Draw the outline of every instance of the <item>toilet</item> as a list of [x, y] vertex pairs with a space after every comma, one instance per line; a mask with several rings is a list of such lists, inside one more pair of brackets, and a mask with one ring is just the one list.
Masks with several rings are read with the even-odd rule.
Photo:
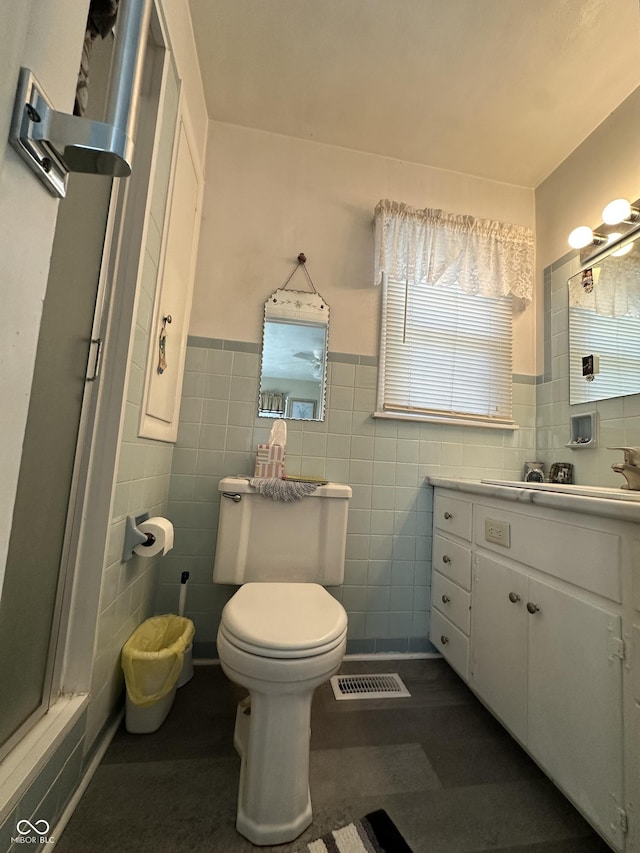
[[313, 820], [309, 788], [309, 748], [311, 700], [315, 689], [338, 671], [346, 649], [347, 615], [341, 604], [323, 587], [343, 583], [348, 506], [352, 488], [335, 482], [320, 486], [311, 494], [295, 502], [275, 501], [258, 493], [245, 478], [227, 477], [220, 480], [220, 512], [213, 578], [216, 583], [240, 585], [222, 612], [217, 638], [219, 660], [227, 678], [248, 690], [249, 696], [238, 704], [233, 743], [241, 758], [236, 829], [255, 845], [277, 845], [294, 840]]

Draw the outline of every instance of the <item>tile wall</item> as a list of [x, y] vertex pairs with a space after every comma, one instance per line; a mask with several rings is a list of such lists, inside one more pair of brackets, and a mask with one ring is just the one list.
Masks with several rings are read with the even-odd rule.
[[[373, 419], [377, 374], [376, 359], [332, 352], [329, 358], [327, 418], [321, 422], [288, 422], [286, 471], [322, 477], [351, 484], [354, 493], [350, 505], [344, 585], [331, 591], [344, 605], [349, 617], [348, 652], [420, 652], [432, 649], [428, 640], [430, 602], [432, 490], [424, 484], [424, 476], [521, 478], [524, 461], [535, 455], [535, 385], [525, 377], [514, 378], [514, 415], [521, 428], [515, 431], [467, 428]], [[266, 441], [273, 421], [256, 418], [260, 350], [256, 344], [194, 337], [189, 339], [178, 440], [174, 452], [167, 514], [176, 527], [175, 550], [162, 560], [157, 612], [175, 611], [178, 602], [180, 573], [190, 571], [186, 613], [196, 622], [195, 656], [213, 658], [220, 612], [234, 588], [216, 586], [211, 582], [218, 512], [218, 480], [228, 474], [252, 475], [257, 443]]]
[[[152, 614], [158, 577], [159, 558], [145, 559], [138, 557], [122, 562], [126, 516], [147, 511], [152, 516], [166, 516], [173, 449], [173, 444], [143, 439], [138, 436], [156, 289], [159, 274], [163, 226], [168, 190], [174, 134], [172, 122], [167, 118], [160, 133], [156, 161], [137, 298], [117, 467], [114, 481], [108, 546], [105, 556], [91, 686], [92, 699], [87, 716], [87, 745], [92, 743], [116, 706], [123, 689], [120, 655], [123, 644], [139, 624]], [[167, 80], [164, 108], [166, 116], [175, 116], [178, 108], [179, 89], [176, 80], [171, 76]]]

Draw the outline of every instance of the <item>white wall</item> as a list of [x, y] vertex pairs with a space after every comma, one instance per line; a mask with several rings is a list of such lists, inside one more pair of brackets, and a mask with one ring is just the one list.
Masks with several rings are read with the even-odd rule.
[[190, 14], [188, 0], [160, 0], [171, 39], [172, 47], [179, 75], [183, 83], [184, 110], [188, 118], [196, 145], [199, 160], [204, 163], [208, 128], [208, 119], [199, 65], [197, 58], [192, 24]]
[[570, 250], [567, 242], [570, 231], [582, 224], [595, 227], [602, 222], [602, 209], [609, 201], [623, 196], [633, 201], [640, 196], [640, 88], [637, 88], [535, 191], [536, 214], [537, 260], [540, 271]]
[[[388, 198], [422, 208], [430, 207], [534, 227], [534, 191], [456, 173], [212, 121], [207, 150], [207, 182], [190, 335], [257, 342], [261, 340], [263, 303], [268, 294], [282, 285], [292, 270], [298, 252], [305, 251], [310, 278], [331, 307], [330, 350], [364, 355], [377, 355], [379, 315], [379, 290], [373, 287], [373, 211], [380, 198]], [[532, 308], [517, 320], [514, 372], [526, 374], [534, 373]], [[302, 273], [298, 273], [289, 286], [308, 289]]]

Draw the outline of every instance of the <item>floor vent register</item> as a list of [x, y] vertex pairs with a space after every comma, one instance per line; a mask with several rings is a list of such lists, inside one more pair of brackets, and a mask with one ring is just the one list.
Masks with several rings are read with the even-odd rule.
[[335, 698], [339, 700], [349, 700], [369, 698], [396, 698], [407, 697], [411, 695], [397, 673], [387, 673], [383, 674], [353, 675], [336, 675], [330, 679]]

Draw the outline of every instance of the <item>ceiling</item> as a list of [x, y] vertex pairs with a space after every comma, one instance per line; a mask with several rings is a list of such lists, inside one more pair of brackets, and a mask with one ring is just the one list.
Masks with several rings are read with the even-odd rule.
[[210, 119], [217, 120], [534, 188], [640, 84], [640, 12], [638, 0], [189, 0]]

